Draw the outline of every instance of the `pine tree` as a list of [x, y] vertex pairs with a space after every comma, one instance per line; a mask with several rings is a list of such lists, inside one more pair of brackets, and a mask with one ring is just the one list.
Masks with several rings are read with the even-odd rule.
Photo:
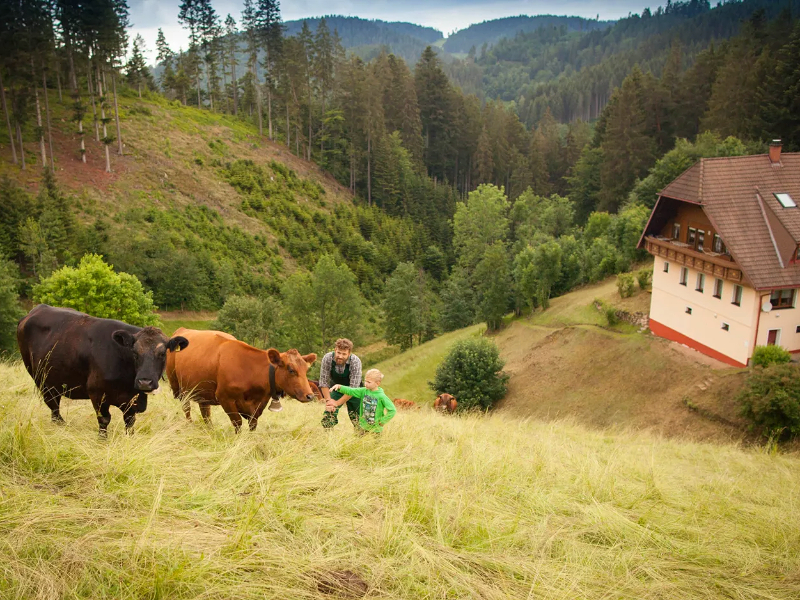
[[225, 31], [227, 39], [227, 59], [231, 69], [231, 80], [233, 111], [234, 116], [238, 114], [238, 89], [239, 85], [236, 73], [236, 66], [238, 62], [236, 57], [238, 32], [236, 22], [230, 14], [228, 14], [225, 21]]
[[[126, 77], [130, 85], [137, 88], [139, 98], [141, 98], [142, 85], [146, 83], [151, 77], [142, 52], [146, 50], [144, 39], [138, 33], [134, 40], [131, 53], [131, 57], [126, 66]], [[161, 30], [158, 31], [163, 36]]]
[[415, 70], [415, 81], [424, 141], [424, 161], [430, 176], [446, 181], [448, 158], [451, 153], [452, 124], [451, 119], [452, 96], [453, 92], [448, 79], [435, 52], [429, 45], [421, 56]]

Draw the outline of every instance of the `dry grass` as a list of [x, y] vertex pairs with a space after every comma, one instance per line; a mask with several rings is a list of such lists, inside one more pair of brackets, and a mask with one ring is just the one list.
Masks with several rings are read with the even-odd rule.
[[[800, 459], [739, 448], [668, 440], [642, 433], [590, 431], [566, 422], [536, 423], [503, 416], [444, 417], [427, 410], [399, 414], [380, 437], [355, 437], [346, 422], [327, 435], [319, 426], [320, 406], [287, 402], [283, 413], [265, 415], [257, 432], [235, 436], [223, 414], [215, 409], [213, 428], [184, 422], [178, 403], [161, 391], [140, 418], [135, 436], [125, 437], [118, 412], [113, 417], [109, 440], [101, 443], [89, 402], [73, 400], [64, 408], [67, 426], [55, 426], [20, 365], [2, 365], [0, 371], [3, 393], [0, 423], [0, 598], [71, 598], [322, 598], [318, 583], [331, 573], [349, 571], [366, 581], [371, 598], [753, 598], [797, 598], [800, 593]], [[403, 374], [399, 368], [387, 374], [387, 386]]]

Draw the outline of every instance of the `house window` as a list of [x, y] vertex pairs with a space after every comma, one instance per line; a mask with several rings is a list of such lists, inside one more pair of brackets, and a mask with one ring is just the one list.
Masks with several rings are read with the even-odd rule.
[[800, 333], [800, 326], [797, 326], [796, 329], [796, 333]]
[[725, 331], [729, 331], [730, 327], [728, 323], [723, 322], [721, 328], [721, 329]]
[[685, 310], [685, 313], [689, 315], [693, 314], [692, 313], [692, 308], [687, 306]]
[[695, 249], [702, 251], [704, 248], [704, 242], [705, 232], [701, 230], [698, 230], [697, 235], [697, 245], [696, 243]]
[[712, 248], [713, 252], [721, 254], [727, 254], [727, 249], [721, 238], [718, 234], [714, 234]]
[[774, 195], [781, 205], [785, 208], [789, 208], [797, 206], [790, 194], [786, 193], [774, 193]]
[[697, 231], [695, 228], [689, 227], [688, 229], [687, 242], [690, 246], [695, 247], [696, 240], [697, 236]]
[[735, 285], [734, 286], [732, 300], [732, 304], [739, 306], [741, 305], [743, 289], [741, 285]]
[[682, 267], [681, 269], [680, 284], [686, 286], [687, 286], [688, 280], [688, 268], [686, 267]]
[[702, 273], [698, 273], [697, 278], [696, 287], [696, 291], [703, 293], [704, 289], [704, 274]]
[[679, 223], [674, 223], [672, 229], [672, 237], [675, 241], [680, 239], [680, 231], [681, 227]]
[[663, 272], [668, 273], [669, 271], [669, 263], [665, 261], [664, 263]]
[[770, 299], [772, 306], [777, 309], [790, 308], [794, 307], [795, 289], [784, 289], [782, 290], [777, 290], [772, 292]]
[[718, 299], [722, 299], [723, 287], [723, 280], [716, 277], [714, 285], [714, 292], [713, 297]]

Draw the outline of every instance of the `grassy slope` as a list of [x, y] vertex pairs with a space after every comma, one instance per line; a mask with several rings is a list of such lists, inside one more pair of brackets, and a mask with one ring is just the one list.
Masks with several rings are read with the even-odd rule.
[[[122, 134], [125, 145], [125, 156], [116, 155], [116, 143], [111, 146], [112, 173], [106, 173], [103, 145], [94, 140], [90, 109], [84, 126], [86, 130], [87, 164], [81, 164], [75, 125], [71, 121], [70, 98], [65, 94], [63, 103], [59, 103], [56, 92], [50, 92], [50, 103], [54, 133], [54, 148], [59, 184], [79, 197], [84, 215], [90, 222], [96, 216], [110, 217], [133, 208], [181, 209], [190, 206], [206, 206], [221, 215], [226, 225], [233, 226], [250, 235], [265, 235], [285, 260], [291, 273], [293, 261], [275, 242], [276, 234], [264, 222], [241, 211], [242, 196], [222, 178], [215, 164], [238, 159], [250, 159], [262, 166], [273, 160], [283, 163], [303, 178], [317, 182], [324, 187], [328, 212], [338, 203], [351, 201], [349, 193], [316, 165], [296, 157], [284, 147], [258, 136], [257, 127], [232, 117], [171, 103], [157, 96], [141, 99], [125, 95], [119, 96]], [[37, 142], [26, 142], [27, 170], [23, 171], [11, 164], [11, 151], [7, 140], [0, 140], [0, 176], [8, 175], [33, 192], [37, 191], [41, 179]], [[300, 204], [309, 202], [305, 197], [298, 196]], [[108, 132], [115, 134], [113, 121]], [[33, 139], [32, 131], [25, 138]]]
[[[649, 312], [649, 293], [640, 292], [632, 298], [620, 299], [613, 278], [600, 284], [589, 286], [553, 300], [550, 308], [529, 318], [517, 320], [494, 336], [512, 376], [508, 395], [499, 406], [517, 416], [551, 419], [568, 417], [593, 427], [625, 427], [648, 428], [664, 435], [686, 436], [701, 439], [742, 439], [746, 435], [733, 398], [742, 379], [740, 370], [729, 367], [627, 325], [611, 330], [604, 327], [605, 317], [593, 307], [593, 299], [599, 298], [630, 312]], [[694, 412], [687, 407], [687, 402], [703, 410]]]
[[346, 422], [327, 435], [318, 427], [321, 406], [287, 402], [283, 413], [265, 415], [257, 432], [236, 437], [224, 416], [215, 410], [213, 429], [186, 423], [176, 402], [163, 391], [153, 398], [133, 437], [123, 436], [120, 414], [114, 411], [109, 441], [100, 443], [88, 401], [66, 401], [64, 427], [54, 426], [20, 366], [1, 365], [2, 407], [0, 418], [0, 594], [3, 598], [321, 598], [316, 586], [320, 573], [344, 568], [358, 573], [370, 586], [369, 598], [796, 598], [800, 592], [800, 504], [800, 459], [717, 445], [666, 440], [643, 433], [603, 433], [568, 424], [522, 421], [502, 415], [447, 418], [428, 410], [400, 413], [380, 438], [353, 436]]

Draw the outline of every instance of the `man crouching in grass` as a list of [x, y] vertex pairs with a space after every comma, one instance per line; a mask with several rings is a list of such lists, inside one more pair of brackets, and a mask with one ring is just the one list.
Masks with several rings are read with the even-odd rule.
[[[392, 402], [386, 395], [380, 386], [383, 375], [378, 369], [370, 369], [365, 375], [365, 387], [355, 388], [337, 384], [332, 387], [330, 391], [337, 391], [360, 400], [358, 423], [362, 432], [371, 432], [380, 433], [384, 425], [396, 415], [396, 409]], [[331, 411], [336, 409], [334, 404], [326, 404], [326, 411]]]

